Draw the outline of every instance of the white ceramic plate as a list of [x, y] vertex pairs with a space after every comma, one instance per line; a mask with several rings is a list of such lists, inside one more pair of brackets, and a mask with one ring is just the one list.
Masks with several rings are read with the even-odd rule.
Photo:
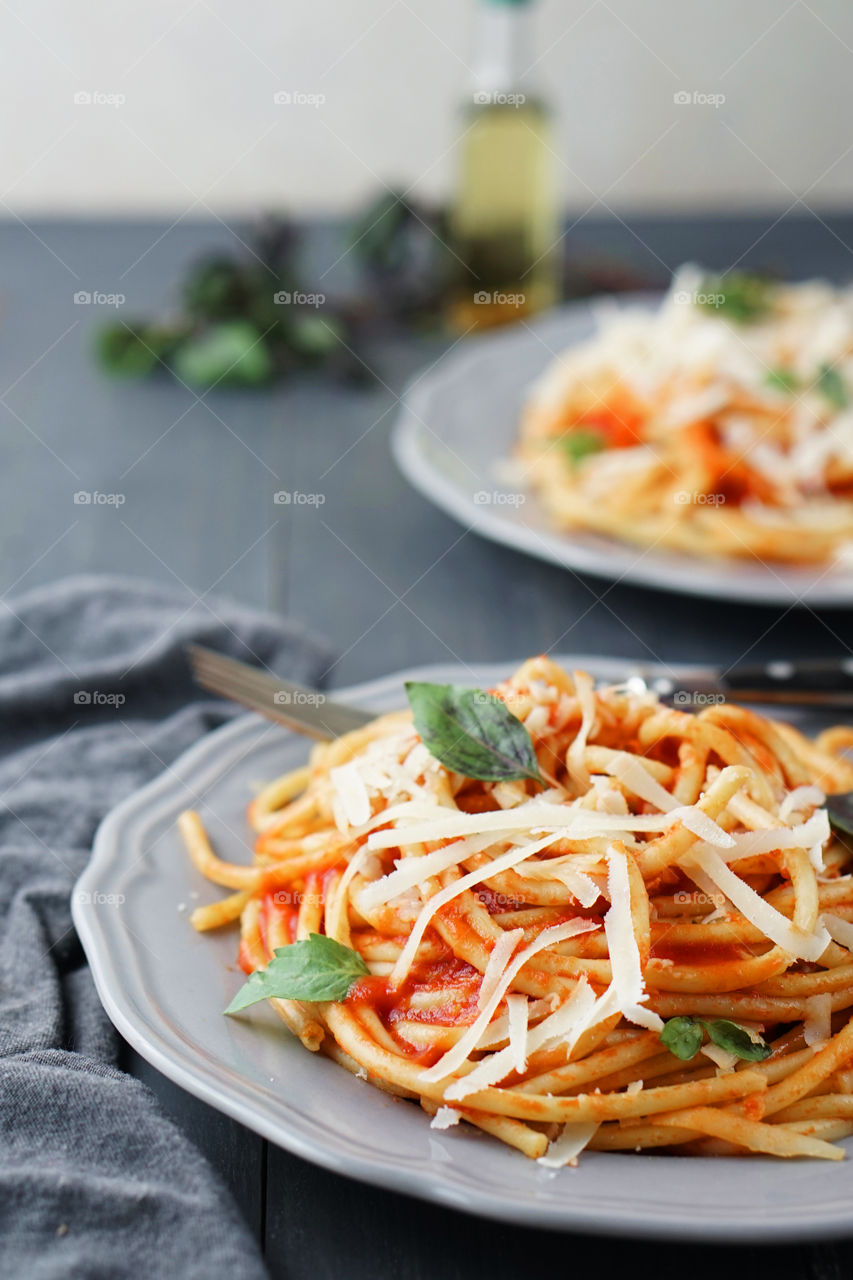
[[[592, 310], [587, 302], [564, 307], [533, 323], [463, 342], [457, 350], [411, 384], [404, 396], [392, 439], [393, 455], [408, 481], [431, 501], [480, 535], [577, 572], [691, 594], [762, 603], [844, 607], [853, 603], [853, 570], [838, 568], [796, 568], [702, 558], [656, 548], [643, 550], [591, 532], [559, 533], [552, 528], [543, 508], [531, 494], [501, 480], [501, 461], [509, 457], [517, 432], [520, 412], [530, 385], [560, 351], [587, 338], [594, 329]], [[613, 303], [637, 305], [637, 295], [626, 295]]]
[[[200, 809], [217, 848], [226, 859], [247, 860], [251, 837], [244, 817], [247, 798], [257, 784], [306, 759], [306, 741], [254, 716], [242, 718], [205, 738], [164, 775], [119, 805], [100, 826], [90, 864], [75, 888], [73, 915], [103, 1004], [121, 1034], [161, 1072], [192, 1093], [297, 1155], [351, 1177], [501, 1220], [566, 1230], [691, 1239], [777, 1241], [844, 1234], [853, 1228], [853, 1163], [787, 1162], [758, 1157], [720, 1160], [637, 1154], [586, 1153], [577, 1168], [549, 1171], [467, 1126], [437, 1133], [419, 1107], [392, 1099], [321, 1056], [307, 1053], [272, 1012], [260, 1006], [243, 1018], [224, 1018], [221, 1012], [244, 980], [235, 963], [237, 940], [234, 928], [198, 936], [187, 921], [188, 909], [221, 895], [192, 868], [174, 828], [178, 812], [190, 805]], [[394, 676], [335, 695], [378, 712], [402, 705], [405, 677], [490, 685], [510, 673], [514, 663], [474, 670], [440, 667]], [[576, 657], [565, 662], [584, 666], [606, 680], [623, 679], [630, 664]]]

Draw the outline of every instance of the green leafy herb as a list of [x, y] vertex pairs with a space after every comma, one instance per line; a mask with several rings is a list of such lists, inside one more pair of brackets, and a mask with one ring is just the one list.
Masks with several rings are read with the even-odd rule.
[[715, 277], [708, 277], [701, 282], [696, 295], [698, 305], [714, 310], [737, 323], [745, 323], [759, 318], [769, 309], [772, 287], [769, 281], [760, 276], [743, 273], [730, 273]]
[[329, 322], [321, 316], [306, 314], [297, 314], [289, 328], [289, 335], [292, 347], [306, 357], [323, 357], [331, 354], [339, 345], [343, 336], [339, 326], [333, 320]]
[[765, 380], [768, 385], [774, 389], [788, 393], [793, 393], [799, 388], [799, 378], [790, 370], [782, 368], [777, 368], [769, 371], [766, 376]]
[[601, 451], [605, 446], [605, 438], [600, 432], [580, 427], [564, 437], [560, 443], [565, 455], [572, 464], [576, 465], [590, 455]]
[[199, 336], [185, 342], [173, 356], [172, 366], [179, 378], [192, 387], [207, 387], [215, 384], [230, 385], [255, 385], [267, 382], [272, 375], [272, 362], [262, 336], [254, 325], [244, 321], [234, 320], [215, 324]]
[[286, 220], [265, 220], [254, 229], [247, 253], [210, 254], [191, 264], [181, 287], [178, 311], [160, 319], [108, 324], [97, 335], [97, 355], [104, 370], [118, 376], [141, 377], [170, 371], [193, 388], [206, 390], [215, 387], [264, 388], [277, 378], [320, 367], [331, 376], [353, 382], [370, 376], [367, 366], [359, 357], [356, 329], [375, 317], [371, 303], [329, 298], [310, 287], [301, 288], [297, 232]]
[[660, 1036], [661, 1043], [673, 1054], [680, 1059], [685, 1061], [693, 1058], [701, 1047], [703, 1039], [702, 1029], [699, 1023], [690, 1017], [679, 1016], [669, 1019], [665, 1024]]
[[539, 769], [532, 741], [526, 728], [501, 700], [481, 690], [419, 682], [407, 682], [406, 690], [417, 731], [430, 753], [446, 767], [469, 778], [491, 781], [529, 778], [544, 785]]
[[753, 1037], [747, 1030], [738, 1024], [724, 1019], [718, 1019], [711, 1021], [702, 1021], [712, 1043], [743, 1060], [750, 1061], [761, 1061], [769, 1057], [772, 1051], [760, 1036]]
[[667, 1020], [660, 1035], [661, 1043], [678, 1058], [685, 1061], [693, 1058], [701, 1047], [703, 1039], [702, 1028], [706, 1031], [712, 1043], [743, 1060], [750, 1061], [761, 1061], [770, 1056], [772, 1050], [759, 1035], [754, 1036], [737, 1023], [724, 1019], [709, 1020], [680, 1016]]
[[370, 972], [359, 953], [329, 937], [312, 933], [309, 938], [276, 950], [268, 968], [253, 973], [225, 1010], [225, 1014], [234, 1014], [255, 1003], [271, 998], [293, 999], [311, 1002], [343, 1000], [354, 982]]
[[847, 389], [841, 376], [837, 370], [831, 366], [824, 364], [820, 369], [816, 385], [818, 389], [833, 406], [840, 410], [848, 407], [850, 401]]
[[119, 322], [104, 327], [97, 336], [97, 356], [103, 368], [110, 373], [122, 377], [143, 377], [168, 363], [170, 355], [175, 346], [184, 336], [180, 330], [161, 325], [138, 322], [125, 323]]

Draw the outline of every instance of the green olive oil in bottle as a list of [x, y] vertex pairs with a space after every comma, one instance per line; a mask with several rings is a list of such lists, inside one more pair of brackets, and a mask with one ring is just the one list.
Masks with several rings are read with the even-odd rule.
[[449, 225], [453, 250], [465, 265], [452, 301], [451, 318], [456, 329], [507, 323], [555, 304], [558, 296], [559, 229], [549, 115], [544, 102], [528, 90], [523, 76], [532, 63], [531, 0], [477, 0], [472, 84], [463, 117], [456, 188], [450, 207]]

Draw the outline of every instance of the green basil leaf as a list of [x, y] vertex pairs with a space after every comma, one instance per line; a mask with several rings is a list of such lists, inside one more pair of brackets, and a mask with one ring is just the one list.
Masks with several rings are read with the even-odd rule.
[[215, 324], [198, 336], [189, 339], [176, 350], [171, 360], [172, 367], [179, 378], [190, 386], [202, 388], [215, 385], [248, 386], [258, 385], [269, 381], [274, 371], [271, 358], [260, 331], [252, 324], [239, 319]]
[[583, 428], [578, 428], [561, 439], [560, 446], [568, 459], [575, 466], [587, 457], [603, 450], [605, 446], [604, 436], [599, 431]]
[[817, 388], [834, 407], [840, 410], [848, 407], [850, 401], [846, 386], [838, 370], [828, 365], [822, 365], [817, 380]]
[[368, 966], [357, 952], [329, 937], [312, 933], [309, 938], [276, 950], [268, 968], [253, 973], [225, 1010], [225, 1014], [233, 1014], [255, 1003], [271, 998], [282, 998], [314, 1002], [343, 1000], [354, 982], [369, 973]]
[[660, 1036], [661, 1043], [675, 1056], [682, 1060], [689, 1060], [693, 1058], [701, 1047], [703, 1040], [702, 1028], [697, 1021], [690, 1017], [680, 1016], [669, 1019], [665, 1024]]
[[745, 323], [759, 318], [768, 310], [771, 300], [771, 284], [761, 276], [742, 273], [730, 273], [715, 277], [709, 277], [702, 281], [697, 292], [698, 304], [714, 311], [737, 323]]
[[790, 370], [782, 368], [769, 370], [765, 378], [765, 382], [774, 389], [788, 393], [793, 393], [799, 388], [799, 378]]
[[98, 335], [96, 349], [101, 366], [111, 374], [123, 377], [145, 377], [167, 361], [171, 353], [184, 336], [180, 329], [137, 322], [129, 324], [121, 322], [104, 327]]
[[759, 1035], [755, 1040], [746, 1029], [731, 1021], [723, 1019], [701, 1020], [712, 1043], [746, 1061], [762, 1061], [771, 1055], [772, 1050]]
[[406, 692], [414, 714], [415, 727], [428, 751], [447, 768], [466, 777], [487, 781], [496, 781], [529, 778], [543, 784], [531, 738], [526, 728], [501, 700], [481, 690], [419, 682], [406, 682]]

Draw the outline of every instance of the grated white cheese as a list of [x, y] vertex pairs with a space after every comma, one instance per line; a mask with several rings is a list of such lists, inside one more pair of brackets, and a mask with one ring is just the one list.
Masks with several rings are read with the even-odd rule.
[[391, 985], [396, 988], [405, 980], [424, 934], [434, 915], [444, 906], [462, 893], [503, 871], [509, 870], [531, 854], [546, 847], [559, 837], [559, 832], [553, 832], [533, 844], [514, 848], [442, 889], [425, 903], [414, 924], [405, 945], [392, 970]]
[[410, 824], [400, 820], [412, 815], [417, 818], [419, 813], [401, 805], [394, 813], [387, 811], [378, 817], [386, 821], [397, 820], [396, 828], [390, 830], [374, 831], [368, 837], [368, 845], [375, 850], [397, 847], [401, 844], [417, 844], [492, 832], [528, 831], [532, 832], [561, 831], [567, 839], [581, 840], [602, 838], [620, 831], [661, 832], [669, 830], [680, 822], [706, 842], [718, 848], [734, 848], [735, 840], [697, 806], [681, 806], [660, 814], [611, 814], [580, 807], [577, 802], [560, 805], [531, 800], [511, 809], [472, 814], [435, 806], [434, 817], [426, 821], [414, 821]]
[[589, 874], [572, 867], [568, 862], [554, 867], [552, 871], [552, 876], [564, 884], [573, 898], [584, 908], [592, 907], [600, 895], [600, 888]]
[[432, 1118], [430, 1124], [431, 1128], [437, 1130], [444, 1130], [458, 1125], [462, 1117], [459, 1111], [449, 1106], [440, 1106]]
[[787, 822], [795, 815], [803, 812], [807, 809], [824, 806], [826, 798], [825, 793], [817, 786], [809, 784], [796, 787], [785, 796], [779, 808], [779, 816], [783, 822]]
[[520, 928], [514, 930], [503, 932], [497, 940], [490, 954], [481, 982], [477, 1005], [480, 1010], [488, 1003], [497, 987], [517, 945], [524, 937], [524, 930]]
[[702, 1046], [700, 1052], [726, 1073], [733, 1070], [739, 1060], [737, 1056], [717, 1045], [710, 1043]]
[[529, 1003], [528, 996], [521, 994], [511, 994], [506, 997], [508, 1024], [509, 1049], [512, 1057], [512, 1066], [514, 1071], [521, 1073], [525, 1070], [527, 1062]]
[[537, 1163], [545, 1168], [558, 1169], [568, 1165], [575, 1166], [579, 1155], [586, 1147], [598, 1129], [600, 1124], [594, 1122], [564, 1124], [561, 1134], [549, 1146], [544, 1156], [538, 1158]]
[[821, 925], [825, 927], [833, 941], [853, 952], [853, 924], [831, 913], [823, 913], [819, 918]]
[[580, 918], [544, 929], [539, 935], [510, 961], [494, 991], [473, 1022], [452, 1048], [445, 1053], [436, 1063], [421, 1074], [420, 1078], [426, 1082], [438, 1082], [454, 1072], [470, 1056], [513, 980], [528, 961], [540, 951], [559, 942], [598, 927], [596, 923]]
[[669, 812], [678, 807], [678, 801], [643, 766], [639, 760], [624, 752], [620, 752], [604, 766], [606, 773], [617, 778], [634, 794], [654, 805], [663, 812]]
[[730, 838], [732, 842], [724, 857], [727, 862], [780, 850], [797, 848], [810, 849], [816, 844], [822, 844], [830, 838], [831, 832], [827, 811], [818, 808], [807, 821], [795, 826], [765, 828], [736, 834]]
[[329, 772], [335, 795], [333, 810], [338, 829], [345, 832], [348, 828], [359, 827], [368, 822], [373, 813], [369, 794], [361, 773], [359, 761], [354, 760], [334, 768]]
[[699, 867], [745, 917], [768, 938], [791, 956], [812, 961], [819, 960], [831, 940], [827, 930], [819, 924], [813, 934], [809, 934], [795, 925], [766, 901], [729, 868], [716, 851], [697, 844], [681, 862], [688, 875], [692, 875], [691, 867]]
[[[523, 1052], [525, 1060], [540, 1049], [565, 1040], [571, 1036], [574, 1030], [588, 1015], [595, 1002], [594, 994], [584, 976], [577, 984], [569, 997], [556, 1011], [534, 1028], [527, 1031]], [[445, 1098], [457, 1101], [499, 1082], [515, 1069], [516, 1055], [514, 1047], [511, 1043], [503, 1049], [481, 1060], [470, 1073], [451, 1083], [445, 1091]]]
[[[508, 1014], [503, 1014], [492, 1021], [477, 1044], [478, 1049], [493, 1048], [509, 1039], [509, 1023]], [[552, 992], [549, 996], [528, 1002], [528, 1025], [532, 1026], [560, 1005], [559, 996]]]
[[538, 705], [533, 707], [526, 717], [523, 722], [530, 735], [535, 737], [540, 736], [547, 730], [549, 723], [549, 707]]
[[608, 886], [611, 906], [604, 919], [604, 924], [612, 973], [612, 986], [618, 1008], [627, 1019], [654, 1030], [660, 1030], [663, 1024], [659, 1016], [639, 1006], [648, 999], [643, 978], [639, 950], [633, 927], [630, 898], [630, 886], [626, 854], [612, 846], [608, 851]]
[[805, 1042], [809, 1047], [823, 1044], [831, 1038], [832, 999], [830, 993], [820, 993], [807, 998], [805, 1002], [806, 1016], [803, 1029]]
[[494, 837], [489, 834], [458, 840], [444, 848], [426, 854], [413, 854], [396, 862], [396, 869], [363, 889], [359, 897], [359, 905], [369, 911], [396, 898], [449, 868], [458, 865], [474, 854], [494, 844]]

